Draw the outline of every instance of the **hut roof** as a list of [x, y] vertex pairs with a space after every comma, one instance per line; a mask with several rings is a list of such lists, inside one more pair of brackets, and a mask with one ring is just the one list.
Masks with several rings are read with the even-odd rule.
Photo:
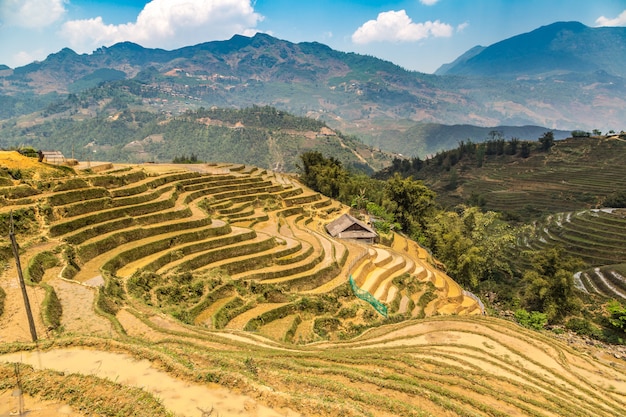
[[359, 220], [348, 214], [344, 214], [332, 222], [326, 225], [326, 229], [331, 236], [339, 238], [350, 239], [363, 239], [376, 238], [378, 235], [372, 228]]

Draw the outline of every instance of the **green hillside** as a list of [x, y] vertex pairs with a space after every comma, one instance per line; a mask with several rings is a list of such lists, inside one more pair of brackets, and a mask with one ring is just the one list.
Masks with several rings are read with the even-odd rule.
[[0, 129], [0, 145], [6, 149], [26, 146], [46, 150], [60, 150], [65, 156], [77, 159], [140, 163], [145, 162], [170, 162], [177, 158], [192, 158], [199, 161], [214, 161], [249, 164], [278, 171], [295, 172], [298, 156], [311, 149], [339, 158], [347, 167], [369, 173], [387, 166], [392, 159], [391, 155], [365, 145], [356, 138], [328, 128], [325, 123], [308, 118], [295, 116], [275, 108], [254, 106], [246, 109], [205, 109], [189, 110], [179, 115], [158, 112], [138, 105], [141, 99], [131, 93], [138, 84], [122, 84], [130, 90], [105, 88], [93, 90], [88, 94], [70, 96], [67, 100], [48, 107], [42, 116], [32, 115], [3, 125]]
[[[602, 305], [611, 299], [626, 300], [626, 283], [623, 272], [626, 261], [626, 224], [624, 220], [624, 197], [626, 193], [626, 168], [622, 161], [626, 146], [623, 135], [569, 138], [561, 141], [512, 142], [501, 139], [478, 144], [463, 142], [455, 149], [439, 153], [429, 159], [395, 160], [391, 167], [377, 174], [380, 178], [389, 178], [395, 171], [422, 180], [437, 192], [437, 199], [443, 207], [464, 213], [463, 205], [479, 206], [483, 211], [498, 213], [515, 231], [515, 245], [498, 247], [511, 266], [514, 279], [502, 281], [488, 289], [487, 280], [482, 284], [485, 292], [496, 290], [502, 302], [516, 304], [510, 288], [521, 288], [527, 285], [528, 271], [533, 270], [533, 256], [526, 256], [526, 252], [548, 254], [552, 249], [562, 250], [561, 255], [571, 257], [571, 266], [577, 268], [574, 282], [590, 312], [587, 317], [599, 325], [604, 324]], [[603, 337], [596, 328], [595, 337]]]

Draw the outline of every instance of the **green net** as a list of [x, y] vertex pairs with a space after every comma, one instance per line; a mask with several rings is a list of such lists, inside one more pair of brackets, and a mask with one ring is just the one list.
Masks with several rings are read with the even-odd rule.
[[351, 274], [349, 280], [352, 290], [357, 297], [367, 302], [374, 307], [375, 310], [384, 317], [388, 317], [387, 308], [384, 304], [377, 300], [373, 295], [357, 286]]

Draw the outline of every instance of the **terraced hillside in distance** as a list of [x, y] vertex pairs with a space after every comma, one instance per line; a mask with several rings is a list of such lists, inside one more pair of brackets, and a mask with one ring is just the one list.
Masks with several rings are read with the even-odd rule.
[[450, 174], [425, 180], [438, 191], [442, 205], [449, 206], [465, 202], [473, 198], [481, 203], [485, 209], [503, 212], [514, 218], [519, 217], [523, 219], [538, 218], [543, 215], [602, 207], [605, 198], [615, 192], [626, 189], [626, 166], [623, 162], [623, 156], [626, 152], [626, 141], [616, 136], [608, 137], [572, 138], [556, 142], [549, 152], [533, 152], [529, 158], [523, 158], [519, 156], [494, 156], [486, 158], [482, 166], [477, 168], [474, 163], [451, 170], [458, 175], [458, 187], [453, 192], [449, 192]]
[[621, 135], [573, 138], [555, 142], [549, 152], [535, 151], [527, 158], [516, 156], [493, 156], [486, 158], [480, 168], [474, 162], [455, 167], [457, 187], [451, 191], [449, 187], [451, 173], [425, 180], [437, 190], [440, 203], [450, 207], [462, 203], [480, 204], [483, 209], [501, 212], [506, 219], [530, 224], [531, 228], [524, 231], [518, 238], [518, 250], [532, 249], [543, 250], [557, 246], [563, 248], [566, 253], [585, 262], [587, 266], [576, 274], [577, 287], [583, 291], [606, 298], [626, 299], [626, 282], [624, 271], [626, 267], [626, 209], [611, 207], [612, 201], [620, 200], [626, 191], [626, 165], [622, 162], [626, 151], [626, 142]]
[[[4, 302], [0, 319], [0, 416], [15, 413], [21, 401], [33, 416], [42, 415], [327, 416], [616, 416], [626, 407], [626, 362], [592, 346], [574, 345], [500, 319], [483, 316], [482, 304], [442, 271], [422, 246], [395, 233], [389, 245], [360, 243], [331, 238], [324, 227], [349, 209], [301, 185], [294, 177], [242, 165], [225, 164], [113, 166], [91, 164], [90, 170], [57, 169], [5, 152], [1, 193], [2, 241], [0, 252], [6, 261], [0, 280]], [[20, 247], [20, 257], [39, 341], [32, 344], [7, 234], [10, 215]], [[23, 396], [12, 396], [19, 384]]]
[[539, 250], [554, 246], [559, 246], [565, 249], [567, 253], [583, 260], [589, 266], [588, 270], [578, 272], [575, 276], [578, 288], [587, 293], [597, 294], [604, 297], [626, 300], [626, 278], [624, 278], [626, 265], [626, 209], [604, 208], [562, 213], [548, 216], [544, 221], [537, 222], [530, 233], [521, 237], [522, 246]]

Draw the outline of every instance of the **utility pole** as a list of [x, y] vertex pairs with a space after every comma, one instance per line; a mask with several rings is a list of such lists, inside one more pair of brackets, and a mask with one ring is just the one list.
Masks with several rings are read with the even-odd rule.
[[18, 275], [20, 285], [24, 301], [26, 312], [28, 319], [31, 336], [33, 342], [37, 342], [37, 337], [35, 325], [25, 284], [23, 276], [22, 271], [19, 255], [19, 251], [14, 232], [12, 211], [11, 209], [10, 216], [10, 220], [9, 237], [11, 241], [13, 252], [15, 259]]
[[24, 415], [24, 405], [21, 378], [19, 367], [19, 363], [15, 363], [14, 366], [14, 370], [16, 378], [17, 386], [17, 388], [14, 395], [18, 397], [18, 415], [20, 416]]

